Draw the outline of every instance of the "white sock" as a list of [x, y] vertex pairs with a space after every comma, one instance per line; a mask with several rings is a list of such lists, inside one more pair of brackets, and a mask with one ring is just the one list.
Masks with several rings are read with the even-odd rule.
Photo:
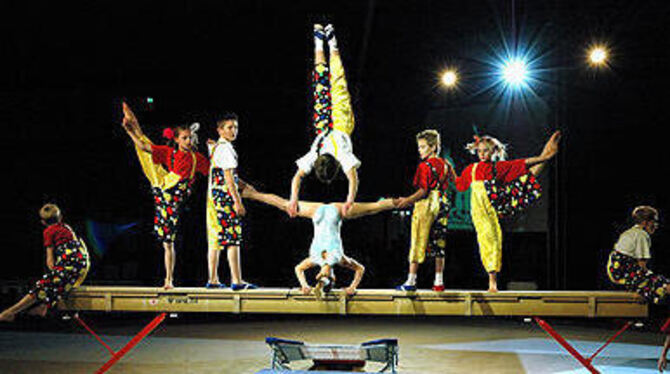
[[407, 280], [405, 283], [405, 285], [411, 286], [415, 286], [416, 284], [417, 274], [415, 274], [409, 273], [408, 276]]
[[315, 37], [314, 40], [315, 47], [315, 51], [323, 51], [324, 49], [324, 45], [323, 40], [317, 37]]
[[332, 38], [328, 40], [328, 44], [329, 48], [331, 51], [338, 50], [336, 37], [334, 35]]
[[434, 285], [443, 285], [443, 274], [441, 273], [436, 273], [435, 276]]

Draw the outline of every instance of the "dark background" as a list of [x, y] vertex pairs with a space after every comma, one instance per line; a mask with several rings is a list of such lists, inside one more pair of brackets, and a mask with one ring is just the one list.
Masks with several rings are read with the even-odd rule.
[[[619, 232], [626, 228], [629, 211], [638, 204], [651, 204], [667, 212], [667, 148], [669, 29], [670, 6], [665, 1], [590, 1], [248, 1], [113, 2], [109, 1], [63, 3], [4, 2], [0, 14], [0, 48], [4, 67], [0, 76], [0, 148], [5, 161], [0, 279], [32, 280], [45, 269], [37, 211], [45, 201], [60, 205], [67, 221], [83, 235], [88, 229], [135, 223], [131, 229], [109, 236], [106, 245], [96, 249], [90, 283], [158, 285], [163, 274], [161, 250], [149, 231], [152, 209], [149, 186], [142, 174], [128, 138], [120, 128], [120, 100], [125, 97], [136, 110], [143, 128], [156, 142], [163, 126], [198, 121], [204, 125], [199, 137], [214, 137], [213, 118], [218, 111], [231, 110], [240, 114], [240, 133], [235, 145], [240, 157], [240, 175], [258, 188], [287, 196], [295, 159], [307, 150], [313, 136], [309, 125], [313, 22], [334, 22], [355, 105], [357, 124], [353, 139], [355, 152], [362, 161], [359, 201], [411, 193], [411, 180], [417, 161], [414, 133], [429, 126], [438, 128], [445, 139], [454, 136], [449, 127], [472, 125], [441, 113], [482, 106], [492, 107], [491, 123], [478, 124], [512, 145], [512, 157], [529, 156], [514, 149], [541, 149], [541, 144], [556, 127], [565, 131], [561, 152], [548, 171], [543, 204], [547, 204], [547, 232], [506, 233], [502, 280], [534, 281], [544, 289], [589, 289], [607, 287], [602, 265]], [[264, 286], [294, 286], [293, 265], [307, 255], [311, 236], [311, 222], [291, 219], [279, 211], [250, 202], [243, 253], [244, 278]], [[391, 287], [405, 280], [409, 220], [395, 212], [344, 223], [345, 252], [367, 265], [362, 287]], [[547, 124], [514, 120], [534, 111], [484, 88], [491, 83], [489, 57], [503, 42], [535, 45], [541, 71], [533, 85], [537, 98], [549, 111]], [[201, 178], [186, 214], [178, 247], [177, 285], [199, 286], [206, 281], [204, 194], [206, 180]], [[448, 288], [483, 288], [486, 283], [472, 231], [452, 232], [445, 276]], [[611, 68], [597, 71], [585, 65], [585, 49], [593, 41], [607, 41], [612, 51]], [[343, 200], [347, 190], [344, 179], [326, 190], [312, 177], [304, 183], [303, 198]], [[663, 225], [654, 237], [652, 268], [668, 273], [667, 231]], [[448, 65], [458, 66], [463, 80], [459, 90], [450, 93], [438, 85], [438, 73]], [[471, 159], [461, 148], [454, 149], [457, 170], [462, 170]], [[433, 275], [429, 261], [421, 271], [420, 286], [428, 287]], [[461, 145], [470, 140], [468, 134], [451, 140]], [[222, 265], [222, 280], [229, 282], [227, 267]], [[340, 271], [344, 283], [350, 278]]]

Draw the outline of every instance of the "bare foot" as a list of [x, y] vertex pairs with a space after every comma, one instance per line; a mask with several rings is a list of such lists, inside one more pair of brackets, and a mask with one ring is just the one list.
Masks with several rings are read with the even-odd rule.
[[345, 287], [344, 291], [347, 295], [351, 296], [355, 294], [356, 292], [356, 288], [351, 286], [346, 288]]
[[11, 313], [7, 312], [4, 312], [0, 313], [0, 322], [13, 322], [15, 318], [15, 315]]
[[323, 290], [323, 286], [324, 286], [323, 282], [319, 281], [315, 286], [313, 289], [314, 293], [315, 296], [317, 300], [321, 300], [322, 299], [324, 294]]
[[35, 307], [31, 309], [26, 314], [39, 316], [41, 317], [45, 317], [48, 311], [47, 305], [46, 304], [42, 304], [40, 305]]
[[301, 287], [301, 292], [305, 295], [307, 295], [311, 293], [312, 289], [312, 288], [308, 286], [303, 286], [305, 287]]
[[164, 284], [163, 287], [164, 290], [169, 290], [174, 288], [173, 281], [171, 280], [166, 279]]
[[493, 287], [488, 287], [490, 288], [486, 291], [489, 293], [495, 293], [499, 292], [498, 288], [495, 286]]

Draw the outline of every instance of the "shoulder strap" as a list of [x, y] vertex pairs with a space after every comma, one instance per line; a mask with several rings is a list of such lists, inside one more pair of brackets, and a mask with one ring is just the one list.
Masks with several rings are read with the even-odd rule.
[[439, 189], [442, 189], [444, 182], [446, 179], [448, 175], [448, 170], [446, 169], [447, 167], [445, 161], [444, 163], [443, 161], [445, 170], [444, 171], [444, 175], [441, 179], [438, 174], [437, 171], [431, 163], [426, 160], [427, 161], [423, 161], [428, 165], [434, 178], [437, 180]]
[[193, 178], [195, 174], [197, 162], [197, 158], [195, 152], [191, 151], [189, 153], [191, 154], [192, 158], [192, 166], [190, 174], [189, 179], [193, 179]]

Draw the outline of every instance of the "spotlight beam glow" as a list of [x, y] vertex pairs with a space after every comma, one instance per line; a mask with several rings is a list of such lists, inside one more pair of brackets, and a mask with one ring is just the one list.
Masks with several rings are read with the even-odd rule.
[[450, 88], [455, 86], [458, 80], [458, 76], [456, 72], [455, 71], [450, 69], [451, 70], [446, 70], [442, 75], [441, 80], [442, 84], [447, 87]]
[[517, 87], [524, 86], [528, 77], [528, 68], [526, 63], [524, 60], [517, 58], [505, 62], [501, 68], [501, 74], [502, 78], [507, 85], [515, 88]]
[[608, 50], [603, 46], [597, 45], [590, 48], [588, 52], [588, 61], [590, 65], [595, 66], [602, 66], [607, 64], [608, 56]]

